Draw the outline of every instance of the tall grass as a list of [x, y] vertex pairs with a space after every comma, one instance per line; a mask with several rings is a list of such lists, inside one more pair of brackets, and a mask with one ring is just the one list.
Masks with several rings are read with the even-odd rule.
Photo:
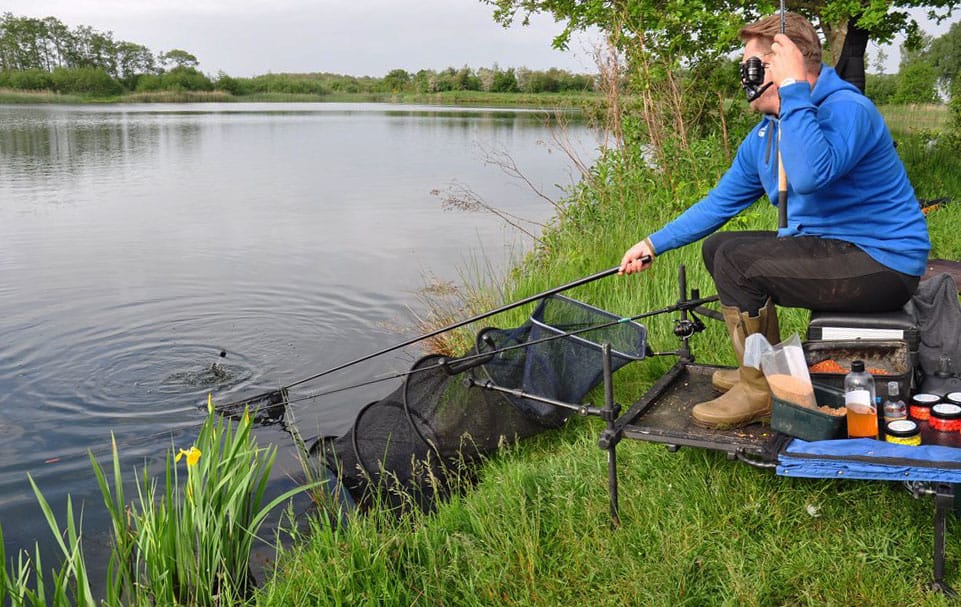
[[112, 549], [105, 582], [105, 596], [98, 600], [92, 594], [81, 543], [81, 523], [76, 518], [68, 496], [65, 533], [36, 484], [32, 484], [41, 509], [60, 549], [59, 564], [47, 581], [39, 552], [18, 555], [9, 568], [0, 543], [3, 566], [0, 572], [0, 604], [25, 605], [230, 605], [241, 604], [253, 594], [254, 584], [250, 568], [251, 552], [267, 515], [298, 492], [310, 489], [309, 485], [288, 491], [268, 502], [264, 496], [277, 447], [258, 448], [251, 434], [252, 420], [246, 415], [235, 424], [215, 413], [212, 406], [194, 444], [167, 452], [162, 483], [144, 469], [137, 485], [137, 500], [127, 502], [118, 451], [114, 442], [109, 475], [91, 453], [91, 464], [112, 524]]
[[889, 127], [892, 131], [904, 134], [910, 134], [925, 131], [938, 131], [948, 127], [950, 118], [948, 106], [944, 104], [910, 104], [908, 105], [887, 105], [879, 107]]
[[25, 104], [48, 103], [79, 103], [84, 100], [83, 96], [70, 94], [61, 94], [50, 91], [28, 91], [5, 88], [0, 88], [0, 104]]

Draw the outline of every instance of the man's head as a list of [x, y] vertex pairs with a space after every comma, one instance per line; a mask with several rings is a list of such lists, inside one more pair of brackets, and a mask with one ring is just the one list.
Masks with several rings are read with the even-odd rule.
[[[820, 72], [822, 57], [822, 45], [814, 27], [807, 19], [798, 14], [787, 12], [785, 16], [785, 33], [801, 51], [805, 59], [805, 65], [809, 73], [816, 75]], [[757, 42], [760, 48], [770, 51], [775, 35], [780, 33], [780, 14], [775, 14], [743, 27], [739, 31], [739, 37], [745, 44], [753, 40]]]
[[[822, 52], [820, 40], [814, 28], [808, 20], [795, 13], [785, 13], [785, 33], [797, 47], [803, 57], [804, 67], [809, 80], [814, 81], [820, 72]], [[753, 56], [758, 58], [750, 67], [756, 68], [762, 65], [765, 69], [771, 55], [775, 35], [780, 33], [781, 18], [778, 13], [743, 27], [739, 32], [739, 36], [745, 44], [743, 60], [746, 64]], [[779, 107], [777, 87], [772, 85], [772, 75], [770, 70], [762, 69], [764, 79], [760, 84], [756, 83], [752, 91], [747, 92], [752, 108], [765, 113], [777, 114]], [[746, 74], [742, 67], [742, 81]], [[753, 70], [751, 75], [757, 75], [757, 70]]]

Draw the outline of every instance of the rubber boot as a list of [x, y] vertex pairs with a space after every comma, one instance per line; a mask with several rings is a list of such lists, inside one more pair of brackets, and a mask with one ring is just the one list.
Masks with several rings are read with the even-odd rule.
[[[759, 310], [761, 321], [761, 331], [772, 346], [781, 342], [776, 307], [772, 300], [768, 299], [765, 307]], [[739, 310], [733, 307], [721, 306], [727, 328], [732, 341], [735, 345], [735, 354], [739, 366], [743, 363], [744, 341], [735, 339], [734, 331], [739, 330]], [[739, 368], [721, 369], [712, 374], [712, 384], [715, 389], [721, 392], [727, 392], [739, 380]], [[737, 343], [743, 344], [738, 348]]]
[[752, 317], [747, 313], [734, 309], [739, 320], [738, 325], [732, 333], [732, 342], [736, 350], [742, 352], [742, 359], [738, 371], [738, 380], [730, 390], [713, 400], [695, 405], [692, 411], [693, 422], [697, 425], [710, 428], [735, 428], [769, 417], [771, 410], [771, 393], [767, 382], [761, 370], [743, 365], [743, 357], [744, 343], [749, 335], [761, 332], [762, 324], [761, 313], [756, 317]]

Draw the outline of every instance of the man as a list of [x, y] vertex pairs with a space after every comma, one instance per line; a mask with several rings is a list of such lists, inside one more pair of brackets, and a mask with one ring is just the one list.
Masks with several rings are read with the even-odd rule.
[[[751, 107], [765, 115], [741, 144], [731, 167], [708, 195], [671, 222], [624, 252], [619, 273], [630, 274], [647, 269], [658, 255], [708, 236], [702, 248], [704, 262], [716, 285], [726, 325], [738, 359], [739, 369], [716, 373], [712, 383], [725, 394], [693, 408], [694, 423], [707, 427], [738, 427], [770, 415], [770, 392], [762, 372], [742, 364], [744, 342], [749, 335], [762, 332], [773, 344], [779, 340], [775, 305], [828, 311], [875, 312], [898, 310], [911, 298], [924, 271], [930, 246], [926, 223], [883, 119], [871, 102], [821, 61], [821, 45], [813, 26], [799, 14], [786, 14], [785, 34], [781, 34], [778, 14], [742, 28], [739, 33], [744, 45], [742, 77]], [[714, 232], [766, 193], [774, 205], [778, 199], [778, 151], [787, 177], [787, 225], [776, 232]], [[763, 81], [758, 77], [758, 67], [763, 65]]]

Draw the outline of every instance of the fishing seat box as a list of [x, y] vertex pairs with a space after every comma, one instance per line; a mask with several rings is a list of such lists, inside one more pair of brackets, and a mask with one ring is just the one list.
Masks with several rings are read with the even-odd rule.
[[850, 340], [904, 340], [910, 353], [917, 355], [920, 342], [920, 330], [916, 323], [912, 314], [903, 309], [895, 312], [877, 313], [812, 312], [807, 329], [807, 339], [811, 341]]
[[[920, 332], [912, 314], [903, 309], [895, 312], [878, 313], [812, 312], [807, 331], [807, 340], [804, 345], [805, 353], [809, 366], [830, 357], [849, 369], [851, 360], [864, 359], [866, 368], [883, 369], [885, 374], [875, 374], [876, 393], [883, 398], [887, 397], [887, 381], [898, 381], [901, 398], [907, 401], [918, 383], [917, 373]], [[844, 373], [811, 373], [812, 381], [836, 387], [843, 388]]]

